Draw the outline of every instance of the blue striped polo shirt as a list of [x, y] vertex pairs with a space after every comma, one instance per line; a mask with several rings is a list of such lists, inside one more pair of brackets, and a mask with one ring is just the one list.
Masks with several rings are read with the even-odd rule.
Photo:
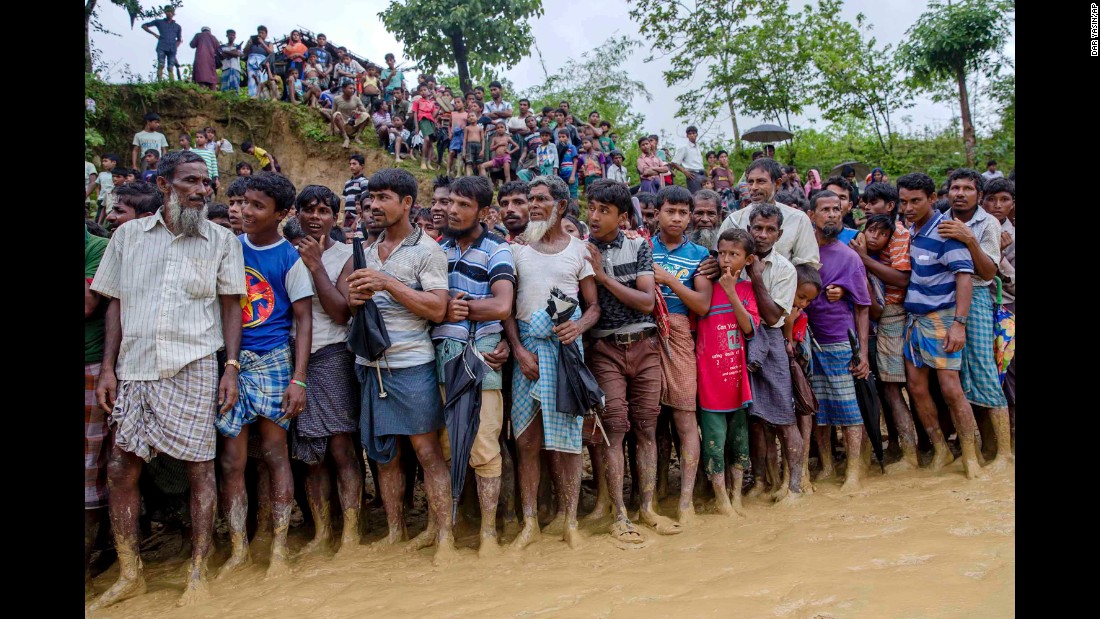
[[937, 227], [945, 217], [944, 213], [934, 212], [932, 216], [919, 231], [915, 231], [915, 226], [910, 226], [911, 233], [910, 254], [912, 272], [904, 303], [905, 310], [910, 313], [924, 314], [952, 307], [956, 304], [955, 273], [974, 273], [974, 267], [969, 250], [962, 242], [941, 237]]
[[[694, 290], [693, 279], [699, 266], [710, 254], [708, 249], [702, 246], [686, 240], [676, 248], [670, 251], [661, 240], [659, 233], [653, 237], [653, 262], [667, 270], [680, 280], [687, 288]], [[660, 288], [670, 313], [689, 314], [688, 308], [668, 286], [661, 286]]]
[[[464, 291], [466, 299], [479, 300], [492, 297], [491, 288], [493, 283], [503, 280], [516, 283], [513, 255], [510, 246], [504, 238], [487, 230], [482, 222], [480, 235], [463, 253], [454, 238], [448, 238], [440, 245], [447, 255], [449, 288], [452, 296]], [[470, 321], [441, 323], [432, 330], [432, 340], [449, 339], [465, 342], [469, 336]], [[475, 340], [502, 331], [501, 321], [478, 322]]]

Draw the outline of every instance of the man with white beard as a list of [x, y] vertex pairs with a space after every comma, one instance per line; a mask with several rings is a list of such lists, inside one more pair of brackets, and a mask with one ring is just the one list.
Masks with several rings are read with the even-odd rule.
[[[192, 558], [180, 606], [208, 596], [206, 563], [210, 553], [215, 509], [215, 412], [227, 413], [238, 399], [237, 377], [242, 315], [239, 297], [246, 292], [242, 247], [228, 230], [207, 221], [205, 212], [212, 185], [206, 164], [197, 153], [183, 151], [166, 154], [158, 163], [156, 183], [164, 198], [164, 205], [154, 216], [128, 222], [116, 229], [90, 288], [110, 300], [107, 312], [104, 357], [96, 394], [99, 405], [109, 413], [115, 441], [109, 464], [109, 511], [120, 565], [118, 581], [91, 605], [97, 609], [145, 592], [146, 588], [139, 552], [138, 515], [140, 511], [139, 478], [143, 464], [162, 452], [186, 463], [191, 488]], [[226, 371], [219, 384], [216, 352], [224, 346], [227, 356]]]
[[[564, 519], [564, 540], [575, 550], [581, 543], [576, 517], [581, 479], [583, 418], [556, 410], [558, 342], [569, 345], [597, 323], [600, 314], [594, 273], [588, 259], [586, 243], [564, 232], [560, 224], [570, 198], [568, 186], [557, 176], [537, 176], [529, 184], [529, 220], [525, 234], [528, 245], [513, 245], [517, 284], [515, 315], [505, 322], [505, 333], [517, 359], [513, 379], [512, 423], [518, 446], [520, 489], [524, 526], [511, 546], [520, 550], [541, 537], [536, 512], [536, 500], [540, 475], [540, 447], [550, 451], [553, 474], [559, 495], [559, 517]], [[555, 327], [546, 311], [551, 289], [556, 287], [570, 297], [583, 301], [570, 320]]]
[[693, 195], [693, 207], [691, 213], [691, 231], [688, 235], [689, 241], [708, 248], [715, 247], [717, 243], [718, 232], [717, 228], [721, 219], [721, 198], [717, 192], [707, 189], [701, 189]]

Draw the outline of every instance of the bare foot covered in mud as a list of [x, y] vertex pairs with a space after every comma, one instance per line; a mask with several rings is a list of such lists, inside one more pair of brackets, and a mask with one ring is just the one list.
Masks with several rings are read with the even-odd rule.
[[440, 536], [436, 543], [436, 548], [432, 562], [433, 566], [440, 567], [454, 563], [458, 559], [458, 554], [455, 548], [453, 535], [449, 532]]
[[484, 559], [498, 556], [502, 553], [498, 537], [494, 535], [490, 536], [482, 535], [480, 538], [478, 550], [478, 555], [480, 559]]
[[406, 548], [407, 551], [414, 552], [433, 546], [438, 538], [439, 530], [437, 526], [429, 525], [427, 528], [410, 541]]
[[532, 543], [541, 540], [542, 534], [536, 519], [532, 518], [525, 519], [524, 527], [510, 545], [510, 550], [515, 551], [522, 550]]
[[823, 468], [821, 470], [813, 481], [817, 482], [821, 482], [829, 480], [835, 478], [835, 468], [830, 466], [831, 467]]
[[90, 605], [89, 610], [95, 610], [104, 608], [124, 600], [146, 593], [146, 583], [142, 574], [140, 574], [132, 578], [120, 577], [111, 588], [105, 592]]
[[793, 508], [802, 505], [805, 499], [802, 492], [788, 492], [786, 495], [776, 501], [776, 507], [789, 508]]
[[602, 501], [598, 499], [596, 504], [593, 510], [580, 519], [583, 522], [592, 522], [597, 521], [612, 515], [611, 505], [609, 501]]
[[780, 486], [772, 496], [773, 500], [777, 502], [781, 500], [787, 496], [790, 492], [789, 485], [789, 479], [782, 484]]
[[576, 550], [580, 548], [583, 544], [583, 538], [575, 522], [574, 523], [565, 527], [563, 535], [563, 540], [568, 544], [571, 549]]
[[639, 513], [639, 520], [643, 523], [652, 528], [660, 535], [675, 535], [683, 532], [683, 524], [651, 511], [644, 511]]
[[887, 475], [892, 475], [919, 469], [919, 464], [913, 461], [907, 456], [903, 456], [900, 460], [886, 466], [885, 469]]
[[555, 516], [546, 526], [542, 528], [543, 532], [548, 535], [553, 536], [559, 535], [563, 533], [565, 528], [565, 517], [564, 513], [560, 512], [555, 515]]
[[984, 469], [980, 466], [976, 459], [963, 459], [963, 464], [964, 472], [968, 480], [987, 480], [989, 476]]
[[282, 577], [290, 573], [290, 567], [285, 548], [273, 550], [268, 569], [265, 575], [265, 580], [268, 580]]
[[177, 607], [182, 607], [201, 603], [210, 599], [211, 595], [208, 584], [204, 578], [193, 576], [189, 578], [184, 591], [176, 603]]
[[236, 547], [230, 558], [222, 565], [216, 579], [222, 579], [251, 565], [252, 561], [250, 552], [248, 546], [237, 549]]
[[859, 474], [847, 474], [843, 484], [840, 489], [841, 493], [848, 494], [856, 493], [863, 490], [862, 483]]
[[681, 527], [685, 527], [694, 524], [697, 520], [694, 506], [691, 502], [686, 505], [681, 505], [678, 510], [677, 520]]
[[764, 482], [758, 479], [753, 482], [753, 484], [745, 495], [746, 497], [751, 498], [756, 498], [766, 493], [766, 490]]
[[930, 467], [932, 471], [938, 471], [951, 464], [954, 462], [955, 458], [945, 444], [941, 447], [934, 447], [934, 455]]
[[273, 537], [270, 531], [264, 532], [257, 532], [248, 546], [249, 554], [255, 556], [262, 558], [263, 555], [270, 551], [270, 548], [273, 541]]
[[[377, 552], [389, 550], [395, 547], [400, 543], [408, 541], [407, 531], [403, 528], [396, 530], [391, 530], [386, 537], [366, 545], [366, 549], [370, 552]], [[434, 535], [430, 539], [434, 539]]]
[[299, 551], [299, 555], [306, 555], [320, 553], [328, 553], [330, 550], [330, 537], [326, 535], [315, 537], [309, 542]]

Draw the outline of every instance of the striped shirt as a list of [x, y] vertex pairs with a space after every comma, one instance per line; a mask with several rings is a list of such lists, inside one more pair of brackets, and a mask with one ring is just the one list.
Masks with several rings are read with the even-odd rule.
[[[602, 253], [602, 268], [611, 277], [629, 288], [637, 289], [636, 283], [638, 276], [653, 276], [653, 260], [651, 248], [645, 238], [626, 239], [623, 232], [619, 231], [615, 239], [607, 243], [600, 242], [593, 238], [589, 239]], [[602, 285], [597, 287], [598, 303], [601, 311], [599, 320], [592, 331], [594, 337], [600, 338], [617, 333], [633, 333], [655, 324], [651, 316], [626, 306], [608, 289]]]
[[[897, 221], [890, 241], [885, 252], [880, 252], [879, 261], [895, 270], [907, 272], [912, 271], [909, 252], [910, 234], [901, 222]], [[890, 286], [884, 286], [884, 296], [883, 305], [895, 305], [900, 304], [904, 301], [906, 290], [905, 288]]]
[[344, 206], [345, 210], [354, 210], [360, 195], [368, 190], [368, 178], [361, 174], [346, 181], [344, 185], [343, 192]]
[[190, 151], [200, 156], [204, 161], [208, 169], [211, 179], [219, 177], [219, 172], [216, 153], [205, 148], [192, 148]]
[[942, 213], [934, 212], [930, 218], [919, 231], [915, 231], [915, 225], [910, 227], [911, 240], [910, 249], [910, 258], [912, 273], [904, 304], [905, 311], [916, 314], [925, 314], [954, 306], [956, 298], [955, 273], [974, 273], [974, 268], [969, 251], [962, 242], [943, 238], [938, 231], [939, 224], [946, 216]]
[[115, 371], [120, 380], [154, 380], [172, 377], [190, 363], [214, 353], [224, 346], [219, 295], [242, 295], [246, 292], [242, 247], [229, 230], [205, 220], [201, 221], [198, 235], [193, 237], [178, 236], [169, 231], [160, 211], [153, 216], [128, 222], [116, 229], [97, 271], [91, 289], [105, 296], [120, 299], [122, 338]]
[[[498, 281], [509, 281], [515, 286], [516, 280], [512, 250], [504, 238], [489, 231], [482, 222], [480, 236], [463, 252], [454, 238], [448, 238], [440, 245], [447, 257], [449, 289], [453, 296], [460, 292], [465, 293], [465, 299], [478, 300], [493, 298], [491, 286]], [[432, 340], [449, 339], [465, 342], [469, 336], [470, 321], [464, 320], [459, 322], [449, 322], [438, 325], [432, 331]], [[478, 322], [475, 340], [503, 331], [501, 320]]]
[[[388, 274], [407, 286], [418, 291], [448, 290], [446, 255], [436, 242], [422, 231], [419, 226], [415, 226], [410, 233], [384, 262], [379, 258], [378, 245], [383, 241], [390, 230], [384, 230], [375, 243], [365, 248], [366, 267]], [[382, 358], [376, 363], [356, 355], [356, 364], [396, 369], [413, 367], [435, 361], [435, 351], [430, 337], [428, 320], [419, 316], [397, 301], [388, 292], [380, 291], [373, 296], [386, 327], [391, 344]]]
[[[667, 270], [688, 288], [694, 290], [694, 284], [693, 279], [699, 266], [710, 254], [708, 249], [686, 240], [682, 244], [671, 250], [666, 247], [659, 234], [653, 237], [653, 262]], [[660, 287], [670, 313], [688, 314], [689, 310], [680, 298], [667, 286]]]
[[[991, 259], [995, 266], [1001, 262], [1001, 251], [1000, 240], [1002, 228], [998, 220], [979, 206], [975, 210], [974, 214], [969, 221], [965, 222], [978, 240], [982, 251]], [[994, 281], [980, 279], [976, 273], [972, 276], [974, 288], [988, 286]], [[944, 220], [954, 220], [954, 212], [950, 210], [944, 214]]]

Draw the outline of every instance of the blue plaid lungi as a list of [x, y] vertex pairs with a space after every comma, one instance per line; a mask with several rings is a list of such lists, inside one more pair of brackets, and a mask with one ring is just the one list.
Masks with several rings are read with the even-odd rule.
[[223, 415], [219, 414], [214, 425], [223, 436], [230, 437], [238, 436], [243, 426], [254, 423], [262, 417], [276, 423], [285, 430], [289, 429], [290, 419], [283, 419], [284, 413], [281, 409], [284, 392], [291, 383], [292, 371], [291, 348], [289, 342], [263, 354], [245, 350], [240, 351], [240, 362], [241, 366], [238, 378], [239, 397], [237, 402], [229, 412]]
[[816, 415], [816, 425], [822, 426], [827, 425], [847, 426], [862, 425], [863, 421], [856, 396], [854, 381], [850, 369], [852, 349], [848, 341], [817, 346], [816, 342], [812, 347], [814, 370], [812, 378], [812, 387], [819, 403], [819, 409]]
[[962, 352], [961, 384], [968, 401], [974, 405], [990, 408], [1005, 408], [1008, 404], [1002, 388], [994, 353], [994, 318], [995, 310], [989, 288], [975, 286], [973, 290], [968, 323], [966, 327], [966, 343]]
[[[543, 448], [549, 450], [577, 454], [582, 453], [582, 437], [583, 417], [556, 411], [556, 395], [558, 375], [559, 341], [552, 331], [554, 325], [546, 311], [535, 311], [530, 322], [517, 320], [521, 342], [526, 349], [537, 354], [539, 361], [539, 379], [533, 382], [523, 375], [517, 362], [514, 367], [513, 380], [513, 402], [511, 414], [514, 435], [518, 437], [529, 427], [539, 410], [536, 401], [541, 404], [543, 432]], [[571, 318], [576, 321], [581, 315], [579, 306]]]
[[239, 88], [241, 73], [239, 69], [227, 69], [223, 68], [221, 75], [221, 90], [224, 92], [239, 91]]

